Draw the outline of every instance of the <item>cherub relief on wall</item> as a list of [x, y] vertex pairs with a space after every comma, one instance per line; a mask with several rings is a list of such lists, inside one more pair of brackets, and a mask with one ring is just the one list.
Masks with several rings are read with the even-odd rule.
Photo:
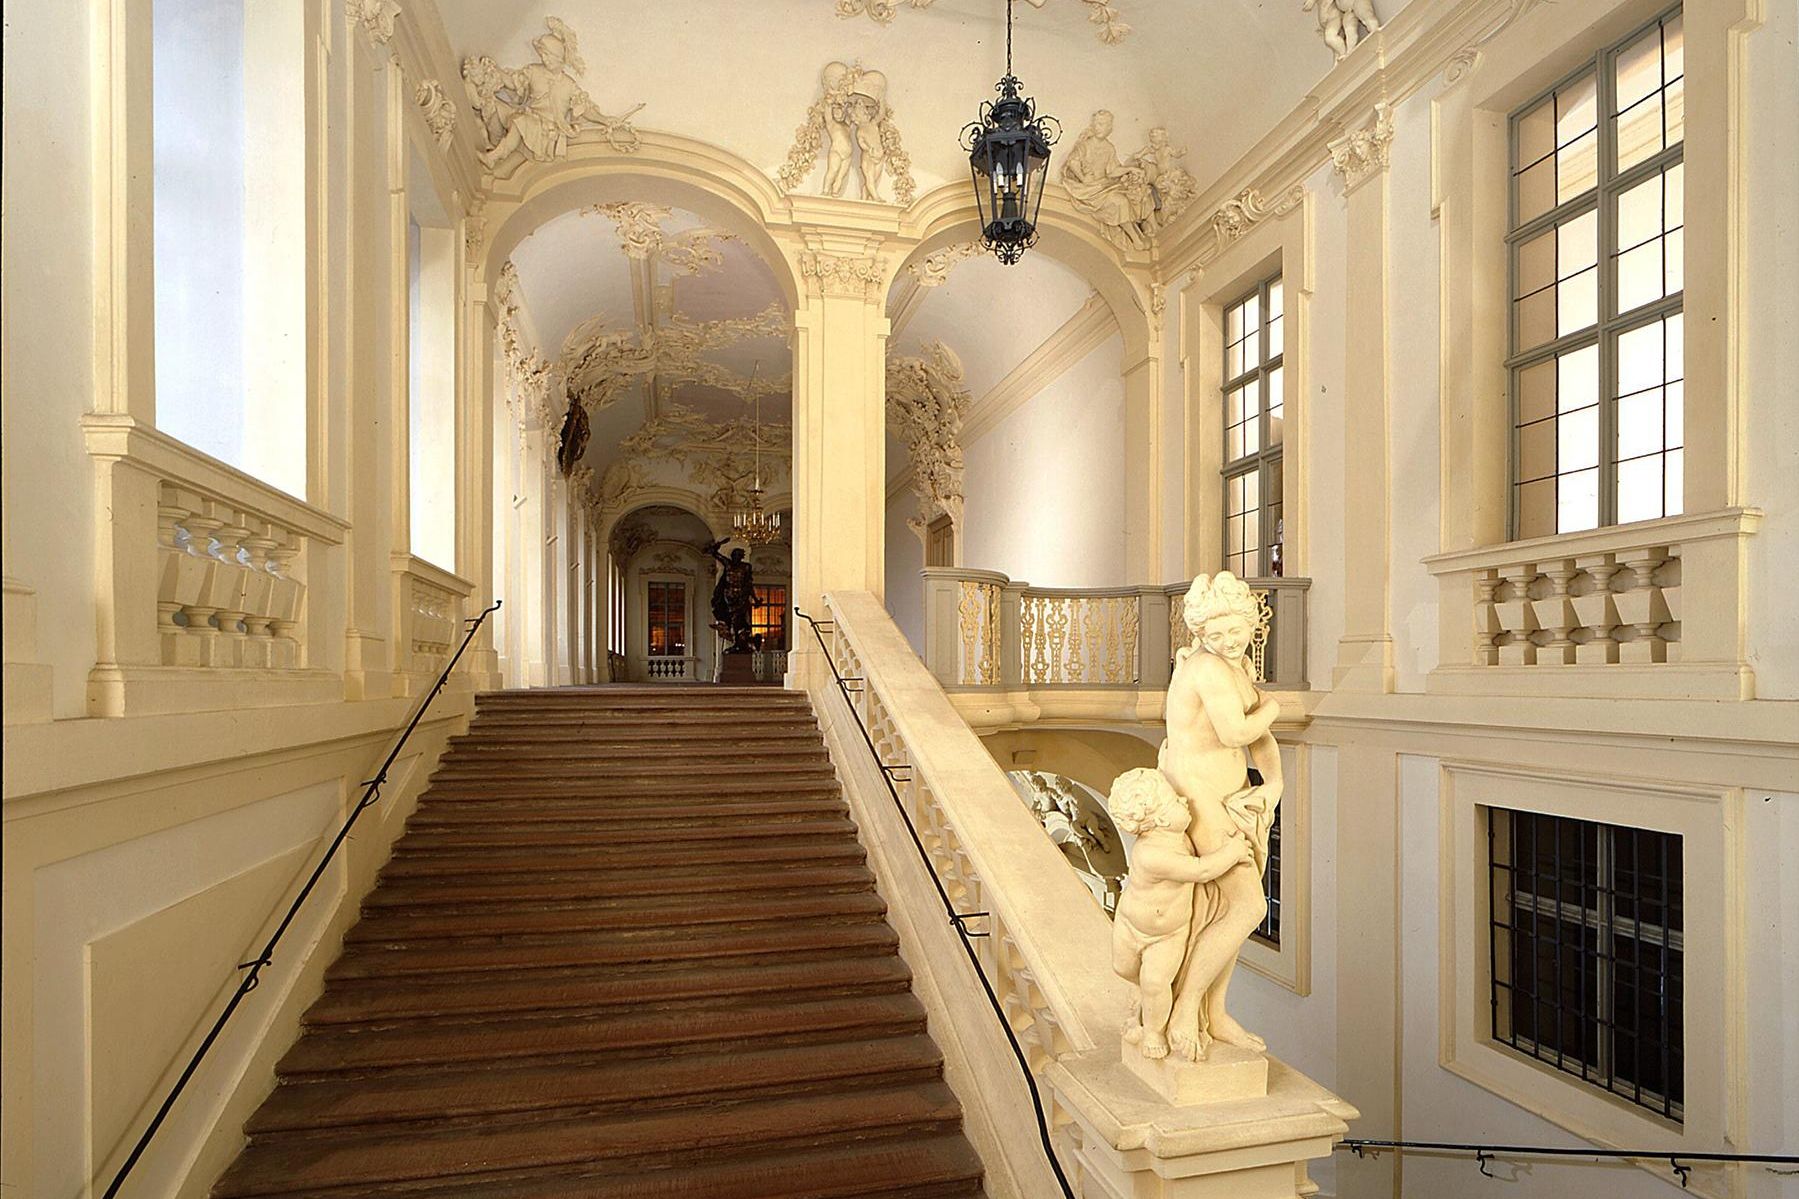
[[613, 149], [625, 154], [636, 151], [640, 140], [629, 119], [644, 107], [641, 103], [618, 117], [603, 113], [585, 91], [580, 80], [586, 69], [573, 31], [559, 18], [547, 17], [548, 31], [531, 42], [540, 61], [517, 68], [503, 68], [487, 54], [463, 59], [462, 73], [470, 102], [480, 120], [486, 147], [480, 158], [490, 171], [517, 157], [543, 163], [565, 157], [570, 141], [589, 128], [598, 129]]
[[797, 129], [794, 142], [776, 179], [783, 192], [795, 191], [816, 170], [819, 151], [824, 149], [826, 162], [822, 193], [833, 197], [842, 196], [853, 166], [859, 176], [861, 198], [885, 202], [880, 187], [885, 176], [892, 176], [895, 203], [910, 204], [917, 193], [907, 154], [887, 103], [888, 79], [883, 73], [836, 61], [827, 64], [821, 73], [821, 94], [808, 110], [805, 122]]
[[1136, 154], [1122, 160], [1111, 140], [1114, 124], [1113, 113], [1103, 109], [1096, 111], [1061, 166], [1060, 179], [1075, 206], [1095, 218], [1105, 239], [1125, 251], [1148, 249], [1157, 234], [1191, 203], [1197, 192], [1196, 180], [1177, 162], [1187, 151], [1171, 146], [1165, 127], [1151, 128], [1146, 146]]

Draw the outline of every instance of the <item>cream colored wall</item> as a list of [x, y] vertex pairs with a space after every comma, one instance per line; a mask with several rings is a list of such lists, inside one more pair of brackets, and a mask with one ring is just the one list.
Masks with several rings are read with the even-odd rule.
[[1126, 445], [1124, 391], [1119, 372], [1120, 339], [1113, 336], [965, 449], [964, 562], [1040, 586], [1097, 586], [1121, 582], [1126, 574], [1124, 549]]

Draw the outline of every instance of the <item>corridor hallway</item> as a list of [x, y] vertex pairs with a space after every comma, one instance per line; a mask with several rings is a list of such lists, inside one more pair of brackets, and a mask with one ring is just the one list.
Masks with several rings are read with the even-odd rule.
[[931, 1038], [805, 695], [762, 688], [606, 686], [481, 693], [467, 734], [454, 738], [304, 1022], [302, 1037], [278, 1064], [278, 1087], [247, 1125], [250, 1144], [213, 1192], [221, 1197], [377, 1195], [754, 1199], [932, 1199], [981, 1194], [982, 1164], [961, 1132], [961, 1108], [942, 1078], [943, 1058]]

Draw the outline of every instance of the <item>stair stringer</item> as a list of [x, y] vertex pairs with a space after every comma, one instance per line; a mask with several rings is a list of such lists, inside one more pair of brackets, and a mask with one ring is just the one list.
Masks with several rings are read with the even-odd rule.
[[926, 1010], [929, 1032], [944, 1056], [944, 1078], [962, 1104], [965, 1132], [985, 1167], [985, 1194], [992, 1199], [1035, 1199], [1059, 1193], [1060, 1187], [1046, 1161], [1025, 1078], [953, 927], [944, 916], [941, 901], [843, 695], [833, 686], [812, 692], [813, 708], [879, 892], [888, 909], [888, 922], [898, 935], [901, 956], [913, 972], [913, 993]]

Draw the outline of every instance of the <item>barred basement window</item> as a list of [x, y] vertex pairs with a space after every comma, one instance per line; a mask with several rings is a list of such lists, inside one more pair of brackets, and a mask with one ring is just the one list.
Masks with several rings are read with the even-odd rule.
[[1282, 576], [1283, 566], [1284, 314], [1282, 278], [1277, 275], [1224, 309], [1224, 460], [1225, 510], [1224, 567], [1242, 578]]
[[1680, 836], [1528, 812], [1486, 809], [1492, 906], [1490, 947], [1492, 1039], [1674, 1120], [1683, 1119], [1683, 1031], [1682, 844]]
[[1511, 117], [1511, 274], [1512, 530], [1521, 539], [1679, 514], [1683, 497], [1683, 219], [1684, 63], [1681, 9], [1676, 7], [1637, 33], [1600, 53], [1578, 72]]

